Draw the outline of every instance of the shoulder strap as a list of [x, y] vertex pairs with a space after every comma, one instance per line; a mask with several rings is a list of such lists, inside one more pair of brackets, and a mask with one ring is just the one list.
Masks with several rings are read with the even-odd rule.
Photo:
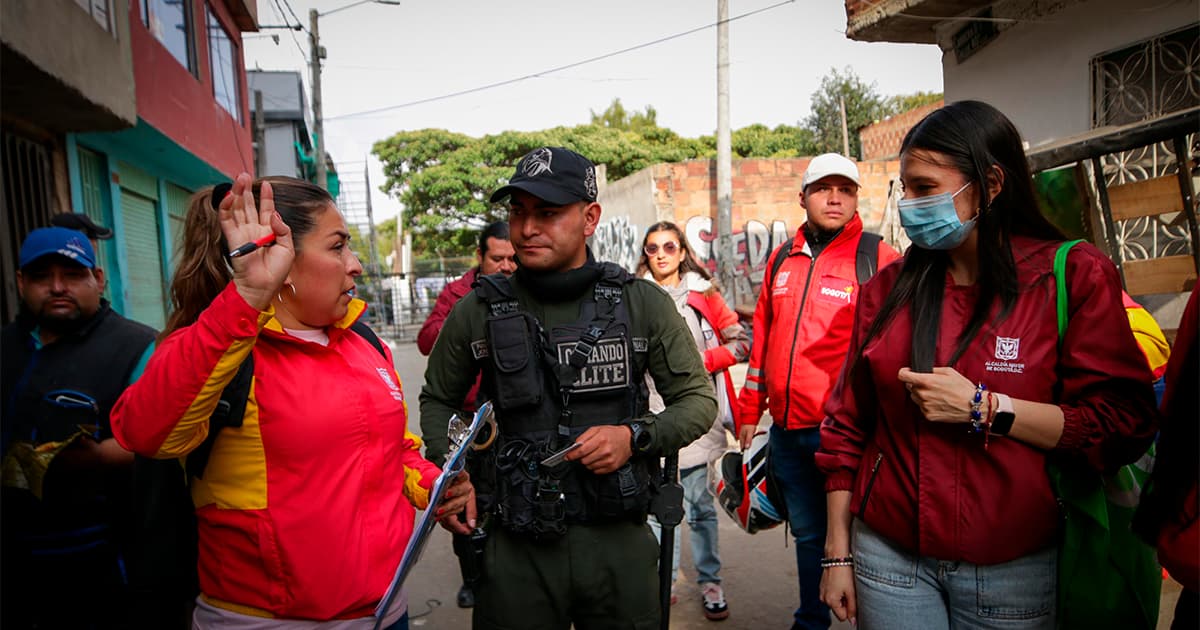
[[878, 247], [883, 238], [879, 235], [865, 231], [861, 233], [856, 252], [856, 270], [857, 282], [860, 287], [866, 284], [878, 270]]
[[764, 286], [773, 288], [776, 275], [793, 246], [794, 242], [794, 238], [788, 238], [776, 251], [775, 256], [772, 260], [771, 268], [766, 282]]
[[490, 315], [494, 317], [505, 314], [518, 311], [520, 307], [510, 281], [508, 277], [503, 274], [493, 274], [489, 275], [476, 275], [475, 289], [480, 298], [488, 304]]
[[219, 433], [224, 427], [240, 427], [242, 424], [253, 378], [253, 354], [251, 353], [243, 361], [234, 377], [222, 392], [216, 408], [209, 419], [209, 431], [204, 441], [186, 457], [186, 468], [189, 477], [202, 478], [214, 444]]
[[1067, 327], [1069, 317], [1068, 308], [1068, 295], [1066, 283], [1065, 270], [1068, 252], [1075, 245], [1084, 241], [1082, 239], [1062, 243], [1058, 248], [1055, 254], [1053, 266], [1056, 288], [1056, 308], [1058, 335], [1060, 342], [1064, 335]]
[[387, 357], [381, 340], [367, 324], [360, 319], [356, 321], [348, 328], [366, 340], [378, 351], [381, 356]]

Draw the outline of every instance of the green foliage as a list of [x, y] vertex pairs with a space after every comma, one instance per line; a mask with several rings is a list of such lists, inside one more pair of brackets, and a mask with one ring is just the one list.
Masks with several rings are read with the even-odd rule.
[[647, 106], [644, 112], [627, 112], [619, 98], [615, 98], [608, 108], [599, 114], [591, 110], [591, 125], [612, 128], [630, 131], [641, 132], [648, 130], [658, 129], [656, 117], [658, 112], [651, 106]]
[[[529, 151], [542, 146], [565, 146], [605, 166], [607, 179], [612, 182], [655, 164], [715, 157], [716, 137], [685, 138], [657, 124], [657, 111], [648, 105], [642, 112], [627, 110], [617, 98], [602, 112], [591, 111], [589, 124], [525, 132], [509, 131], [477, 138], [441, 129], [404, 130], [375, 143], [372, 151], [382, 162], [386, 180], [380, 189], [399, 199], [405, 208], [399, 220], [412, 233], [415, 258], [472, 254], [478, 232], [485, 224], [506, 218], [506, 208], [488, 201], [491, 193], [505, 183], [516, 163]], [[812, 115], [805, 126], [755, 124], [732, 131], [732, 152], [735, 158], [767, 157], [780, 158], [814, 155], [826, 151], [841, 151], [841, 130], [837, 95], [845, 97], [853, 155], [860, 155], [857, 128], [891, 113], [888, 109], [936, 100], [941, 94], [921, 93], [884, 100], [848, 68], [840, 72], [834, 68], [813, 97]], [[397, 224], [385, 222], [379, 226], [378, 245], [383, 256], [390, 250]]]
[[859, 128], [885, 117], [884, 100], [877, 92], [874, 84], [866, 84], [847, 66], [841, 71], [834, 68], [822, 79], [820, 87], [811, 95], [811, 113], [807, 121], [808, 126], [815, 133], [815, 142], [818, 152], [843, 152], [843, 141], [840, 108], [840, 101], [844, 99], [851, 157], [862, 156], [861, 145], [857, 132]]
[[898, 95], [887, 98], [884, 103], [884, 108], [885, 116], [892, 116], [903, 113], [916, 108], [943, 100], [944, 96], [942, 92], [916, 92], [916, 93], [904, 95]]

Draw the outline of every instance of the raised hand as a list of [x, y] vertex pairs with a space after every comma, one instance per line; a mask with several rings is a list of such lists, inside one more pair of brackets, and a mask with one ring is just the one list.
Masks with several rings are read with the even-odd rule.
[[235, 180], [229, 195], [220, 202], [219, 211], [220, 226], [230, 250], [273, 233], [275, 237], [275, 244], [229, 260], [233, 270], [233, 279], [238, 292], [248, 304], [259, 310], [265, 310], [283, 285], [295, 256], [295, 250], [290, 229], [275, 211], [273, 192], [269, 183], [263, 181], [260, 191], [260, 203], [256, 206], [251, 189], [252, 179], [247, 173], [242, 173]]

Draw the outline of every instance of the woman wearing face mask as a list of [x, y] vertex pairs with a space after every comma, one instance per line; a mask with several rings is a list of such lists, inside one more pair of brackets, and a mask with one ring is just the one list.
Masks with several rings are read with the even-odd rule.
[[[688, 324], [717, 392], [718, 413], [709, 432], [679, 452], [680, 480], [685, 492], [684, 505], [690, 532], [694, 564], [697, 571], [705, 617], [711, 620], [725, 619], [729, 613], [721, 585], [718, 545], [718, 520], [713, 496], [708, 489], [708, 464], [727, 449], [727, 427], [732, 428], [735, 416], [736, 394], [727, 368], [748, 358], [750, 341], [736, 314], [729, 308], [712, 282], [711, 274], [692, 256], [681, 230], [672, 222], [660, 222], [649, 227], [643, 242], [643, 251], [637, 270], [639, 276], [655, 282], [673, 298], [680, 314]], [[650, 412], [663, 410], [663, 403], [651, 384]], [[679, 563], [679, 538], [675, 537], [672, 590]]]
[[[125, 392], [113, 412], [114, 434], [122, 446], [144, 456], [162, 459], [185, 458], [204, 442], [222, 393], [246, 358], [253, 358], [253, 376], [240, 425], [219, 429], [202, 473], [189, 480], [199, 533], [199, 587], [192, 627], [267, 630], [370, 629], [374, 624], [373, 612], [388, 586], [414, 525], [415, 507], [425, 509], [438, 468], [420, 456], [421, 440], [407, 430], [404, 397], [390, 354], [368, 331], [350, 330], [367, 306], [352, 294], [362, 267], [350, 248], [347, 224], [327, 192], [302, 180], [281, 177], [253, 181], [243, 173], [227, 194], [206, 190], [194, 197], [186, 219], [184, 246], [172, 286], [173, 313], [141, 378]], [[456, 485], [440, 508], [449, 516], [475, 500], [463, 485]], [[406, 604], [402, 596], [383, 618], [384, 628], [407, 628]], [[236, 257], [230, 253], [247, 243], [265, 243], [273, 237], [275, 243]]]
[[1105, 471], [1136, 460], [1147, 448], [1157, 427], [1148, 367], [1132, 336], [1122, 305], [1121, 286], [1114, 265], [1089, 243], [1075, 246], [1066, 259], [1070, 320], [1060, 345], [1055, 314], [1054, 255], [1064, 236], [1039, 213], [1020, 136], [1010, 121], [988, 104], [964, 100], [929, 114], [906, 135], [901, 151], [901, 222], [913, 243], [901, 263], [884, 268], [860, 295], [848, 361], [827, 405], [817, 463], [827, 476], [828, 520], [821, 598], [840, 619], [855, 618], [861, 628], [1055, 628], [1059, 509], [1047, 472], [1047, 460]]

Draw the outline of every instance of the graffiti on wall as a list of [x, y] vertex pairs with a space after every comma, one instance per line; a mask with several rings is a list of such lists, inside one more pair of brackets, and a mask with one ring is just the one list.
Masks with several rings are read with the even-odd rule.
[[617, 216], [598, 225], [592, 237], [591, 242], [593, 253], [597, 260], [615, 262], [630, 271], [634, 270], [638, 264], [642, 234], [640, 227], [634, 224], [625, 216]]
[[[741, 231], [735, 231], [733, 235], [733, 246], [735, 253], [735, 286], [730, 288], [739, 301], [753, 301], [761, 282], [767, 260], [771, 252], [791, 236], [785, 221], [776, 218], [769, 227], [757, 219], [746, 222]], [[715, 273], [717, 265], [715, 253], [717, 236], [713, 228], [713, 219], [708, 216], [694, 216], [685, 224], [685, 232], [688, 244], [699, 260]]]

